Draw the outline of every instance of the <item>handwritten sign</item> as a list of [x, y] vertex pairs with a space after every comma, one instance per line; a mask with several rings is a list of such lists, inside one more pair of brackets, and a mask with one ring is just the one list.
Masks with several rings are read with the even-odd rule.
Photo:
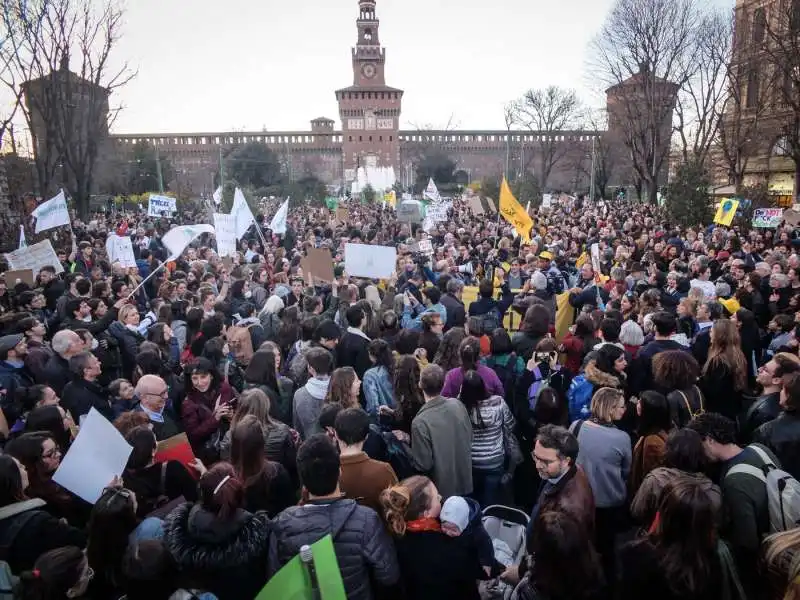
[[177, 212], [176, 204], [176, 200], [170, 197], [153, 194], [149, 196], [148, 212], [148, 216], [161, 217], [165, 213], [171, 215]]
[[396, 267], [397, 251], [393, 247], [346, 243], [345, 248], [345, 271], [351, 276], [375, 279], [389, 278]]
[[116, 262], [126, 268], [137, 267], [130, 237], [114, 235], [109, 235], [106, 244], [106, 248], [109, 259], [112, 264]]
[[752, 220], [752, 227], [775, 228], [779, 227], [784, 217], [784, 210], [780, 208], [760, 208], [754, 210]]
[[57, 274], [62, 273], [64, 269], [57, 256], [49, 239], [14, 251], [6, 254], [5, 256], [11, 270], [31, 269], [37, 275], [43, 266], [52, 266], [55, 270]]
[[217, 213], [214, 213], [214, 222], [217, 247], [219, 257], [234, 256], [237, 250], [237, 223], [236, 216]]

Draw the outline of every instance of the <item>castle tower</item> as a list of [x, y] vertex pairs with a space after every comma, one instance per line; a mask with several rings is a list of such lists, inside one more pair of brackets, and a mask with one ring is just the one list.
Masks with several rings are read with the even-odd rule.
[[343, 136], [342, 150], [346, 181], [352, 181], [358, 167], [394, 167], [398, 173], [400, 164], [398, 135], [403, 91], [386, 85], [385, 78], [386, 53], [379, 40], [379, 21], [377, 17], [375, 0], [359, 0], [359, 16], [356, 21], [357, 41], [351, 52], [353, 75], [353, 85], [336, 91]]

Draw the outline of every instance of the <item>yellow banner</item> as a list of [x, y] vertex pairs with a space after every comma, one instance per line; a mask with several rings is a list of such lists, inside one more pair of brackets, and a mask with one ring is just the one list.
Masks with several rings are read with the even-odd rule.
[[501, 185], [499, 205], [500, 214], [515, 228], [517, 232], [525, 242], [530, 242], [530, 233], [533, 223], [531, 218], [515, 198], [504, 177]]
[[556, 304], [557, 306], [555, 324], [556, 336], [556, 340], [560, 342], [566, 335], [574, 320], [574, 314], [575, 310], [569, 302], [569, 293], [568, 291], [556, 296]]

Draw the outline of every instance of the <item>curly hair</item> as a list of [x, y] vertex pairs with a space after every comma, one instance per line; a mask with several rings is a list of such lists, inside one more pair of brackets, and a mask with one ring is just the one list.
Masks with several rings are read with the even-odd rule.
[[696, 383], [700, 372], [700, 366], [696, 359], [689, 353], [679, 350], [670, 350], [656, 354], [652, 360], [653, 375], [655, 384], [665, 390], [686, 390]]

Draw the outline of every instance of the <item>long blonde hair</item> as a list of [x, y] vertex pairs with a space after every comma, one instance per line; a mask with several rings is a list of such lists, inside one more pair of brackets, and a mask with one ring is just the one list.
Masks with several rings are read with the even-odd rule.
[[741, 338], [736, 323], [726, 319], [721, 319], [713, 323], [711, 333], [711, 343], [707, 360], [701, 373], [706, 374], [710, 368], [723, 365], [729, 369], [734, 379], [734, 386], [737, 391], [745, 390], [747, 383], [747, 364], [745, 356], [741, 349]]
[[787, 587], [783, 600], [800, 600], [800, 528], [795, 528], [790, 530], [773, 534], [765, 538], [762, 547], [766, 564], [772, 572], [786, 576]]

